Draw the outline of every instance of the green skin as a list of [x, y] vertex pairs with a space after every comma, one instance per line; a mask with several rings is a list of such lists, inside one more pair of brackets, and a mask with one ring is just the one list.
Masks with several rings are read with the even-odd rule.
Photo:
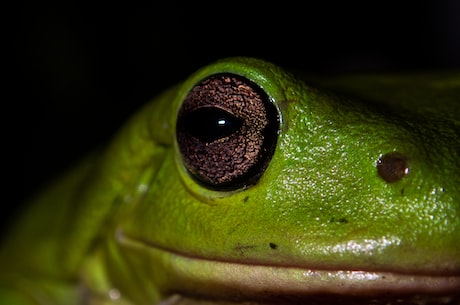
[[[434, 75], [362, 75], [305, 81], [268, 62], [249, 58], [229, 58], [204, 67], [177, 86], [163, 93], [133, 116], [103, 151], [91, 156], [30, 203], [30, 208], [11, 230], [1, 248], [0, 304], [44, 304], [181, 304], [258, 304], [304, 302], [340, 304], [340, 300], [371, 299], [390, 301], [399, 298], [409, 300], [459, 300], [460, 282], [460, 118], [459, 111], [460, 75], [456, 73], [441, 73]], [[230, 191], [211, 190], [196, 182], [184, 166], [175, 136], [177, 113], [184, 98], [194, 85], [204, 78], [222, 72], [234, 73], [250, 79], [265, 91], [279, 111], [280, 127], [276, 148], [267, 168], [256, 183]], [[392, 151], [407, 156], [409, 172], [395, 182], [387, 182], [377, 173], [376, 164], [380, 157]]]

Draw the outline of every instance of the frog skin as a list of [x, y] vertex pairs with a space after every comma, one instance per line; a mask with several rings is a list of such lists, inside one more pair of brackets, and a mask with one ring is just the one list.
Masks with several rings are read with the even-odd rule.
[[235, 57], [219, 60], [197, 71], [182, 83], [171, 88], [140, 109], [115, 135], [105, 149], [89, 156], [34, 199], [5, 237], [1, 250], [0, 303], [24, 305], [41, 304], [162, 304], [460, 304], [460, 118], [459, 114], [460, 74], [454, 71], [429, 74], [357, 75], [323, 78], [303, 77], [260, 59]]

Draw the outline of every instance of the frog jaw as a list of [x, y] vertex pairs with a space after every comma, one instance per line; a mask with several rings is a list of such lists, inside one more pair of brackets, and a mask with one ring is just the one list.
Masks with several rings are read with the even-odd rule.
[[131, 258], [143, 253], [150, 264], [151, 274], [166, 274], [167, 278], [162, 278], [156, 284], [161, 290], [160, 294], [164, 297], [163, 305], [172, 304], [233, 304], [232, 302], [251, 301], [246, 304], [282, 304], [299, 301], [303, 302], [325, 297], [337, 305], [337, 298], [347, 300], [359, 298], [364, 302], [383, 299], [387, 305], [397, 301], [405, 300], [412, 304], [409, 300], [428, 301], [434, 304], [454, 304], [460, 300], [460, 276], [456, 275], [440, 276], [408, 274], [381, 271], [351, 270], [318, 270], [307, 268], [257, 264], [248, 264], [190, 256], [160, 248], [141, 240], [131, 238], [119, 232], [116, 242], [127, 252], [133, 251]]

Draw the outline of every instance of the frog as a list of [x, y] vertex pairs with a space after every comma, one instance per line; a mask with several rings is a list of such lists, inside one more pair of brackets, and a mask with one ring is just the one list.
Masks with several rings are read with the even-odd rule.
[[25, 305], [40, 304], [119, 304], [123, 305], [222, 304], [460, 304], [460, 118], [459, 113], [460, 73], [452, 71], [314, 75], [284, 68], [265, 59], [240, 56], [216, 60], [194, 72], [180, 84], [174, 85], [140, 108], [102, 149], [90, 154], [32, 199], [6, 234], [1, 247], [0, 303]]

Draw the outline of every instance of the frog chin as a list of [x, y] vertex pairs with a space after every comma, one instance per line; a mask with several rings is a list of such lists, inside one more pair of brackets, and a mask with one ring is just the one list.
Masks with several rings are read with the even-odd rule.
[[[330, 301], [335, 304], [340, 304], [334, 297], [355, 298], [364, 298], [367, 302], [371, 299], [385, 298], [385, 304], [393, 304], [393, 300], [406, 301], [411, 304], [413, 298], [420, 300], [429, 300], [429, 304], [457, 304], [460, 300], [460, 276], [456, 275], [441, 276], [398, 273], [394, 272], [357, 270], [320, 270], [309, 268], [250, 263], [251, 264], [192, 256], [160, 247], [146, 241], [120, 233], [117, 236], [117, 243], [125, 250], [134, 250], [134, 254], [142, 253], [151, 262], [155, 262], [151, 272], [167, 274], [167, 280], [163, 280], [159, 285], [165, 298], [163, 304], [232, 304], [236, 300], [257, 300], [249, 304], [290, 304], [297, 301], [312, 300], [317, 297], [331, 297]], [[227, 300], [217, 302], [203, 300]]]

